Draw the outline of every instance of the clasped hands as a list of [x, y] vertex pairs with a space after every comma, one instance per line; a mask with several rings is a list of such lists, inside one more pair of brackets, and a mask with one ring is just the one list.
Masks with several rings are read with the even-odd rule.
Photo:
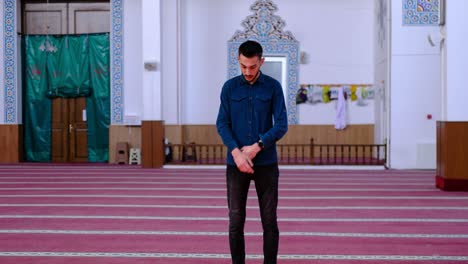
[[235, 148], [231, 153], [233, 155], [234, 161], [241, 172], [247, 173], [251, 174], [254, 173], [253, 166], [254, 166], [253, 161], [252, 161], [261, 149], [257, 142], [253, 144], [249, 146], [245, 146], [240, 149], [239, 148]]

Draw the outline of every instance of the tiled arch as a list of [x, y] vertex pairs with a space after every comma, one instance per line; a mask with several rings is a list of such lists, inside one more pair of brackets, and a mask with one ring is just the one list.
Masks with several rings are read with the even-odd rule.
[[240, 73], [237, 60], [237, 51], [242, 42], [249, 40], [255, 40], [261, 43], [264, 49], [264, 54], [268, 56], [281, 56], [287, 58], [287, 81], [288, 85], [287, 89], [286, 100], [288, 119], [288, 124], [298, 124], [298, 119], [297, 108], [295, 98], [297, 90], [299, 86], [299, 43], [289, 31], [283, 31], [285, 23], [280, 17], [273, 14], [279, 8], [270, 0], [258, 0], [249, 8], [254, 14], [249, 16], [241, 23], [244, 27], [244, 31], [237, 31], [234, 35], [228, 42], [228, 78], [232, 78]]

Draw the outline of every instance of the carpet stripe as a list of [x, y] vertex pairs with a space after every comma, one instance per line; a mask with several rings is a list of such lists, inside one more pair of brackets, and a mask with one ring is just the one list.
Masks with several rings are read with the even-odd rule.
[[[18, 257], [24, 257], [28, 256], [37, 257], [106, 257], [141, 258], [179, 258], [202, 259], [229, 259], [232, 257], [228, 254], [217, 254], [185, 253], [133, 253], [89, 252], [0, 252], [0, 256], [9, 257], [13, 256]], [[278, 258], [284, 260], [400, 260], [409, 261], [407, 260], [440, 261], [468, 261], [468, 256], [441, 256], [433, 255], [429, 256], [419, 255], [415, 256], [407, 255], [279, 255]], [[246, 259], [263, 259], [262, 255], [247, 254]]]
[[[144, 231], [189, 231], [212, 232], [221, 232], [228, 231], [228, 225], [226, 221], [193, 221], [196, 227], [184, 221], [146, 220], [104, 219], [36, 219], [32, 218], [28, 219], [13, 219], [5, 218], [0, 220], [0, 225], [1, 229], [34, 230], [40, 229], [61, 230], [121, 230]], [[308, 222], [279, 222], [279, 228], [281, 233], [286, 232], [317, 232], [340, 233], [379, 233], [402, 234], [468, 234], [468, 223], [420, 223], [416, 222], [412, 223], [386, 222], [362, 223], [318, 222], [314, 223]], [[262, 232], [262, 227], [260, 222], [248, 222], [245, 232]], [[31, 251], [32, 249], [28, 247], [23, 247], [18, 250], [24, 250]], [[290, 246], [301, 249], [301, 242], [294, 246]], [[1, 235], [2, 239], [6, 239], [7, 235]], [[314, 253], [326, 253], [321, 250]], [[89, 238], [89, 236], [83, 236], [82, 239]], [[64, 241], [70, 241], [74, 239], [64, 239]], [[451, 244], [447, 239], [447, 243], [454, 245], [453, 240]], [[288, 251], [283, 251], [283, 253], [293, 253]], [[3, 249], [7, 251], [12, 251], [12, 249]], [[365, 251], [360, 254], [371, 253]], [[390, 253], [383, 250], [383, 254]], [[444, 242], [441, 239], [438, 244]], [[222, 244], [227, 248], [228, 244]], [[300, 241], [298, 237], [294, 239]], [[431, 241], [431, 239], [426, 239], [426, 241]], [[20, 238], [28, 237], [25, 235]]]
[[[202, 180], [194, 182], [188, 181], [181, 179], [181, 181], [157, 181], [162, 178], [156, 178], [152, 181], [115, 181], [111, 182], [107, 181], [94, 181], [94, 177], [89, 179], [93, 181], [58, 181], [59, 179], [54, 179], [54, 182], [42, 181], [19, 181], [21, 182], [5, 181], [1, 184], [63, 184], [67, 183], [74, 184], [154, 184], [161, 185], [159, 184], [168, 185], [221, 185], [225, 186], [226, 184], [224, 179], [220, 179], [216, 181], [204, 181]], [[381, 182], [384, 180], [375, 179], [355, 180], [346, 183], [344, 180], [349, 180], [349, 178], [345, 179], [310, 179], [310, 181], [305, 181], [301, 179], [301, 181], [289, 180], [282, 180], [281, 185], [287, 185], [300, 186], [305, 184], [314, 186], [317, 183], [321, 185], [329, 184], [350, 185], [357, 185], [361, 186], [361, 184], [374, 185], [372, 184], [381, 185], [391, 185], [396, 184], [413, 185], [421, 185], [428, 186], [433, 183], [433, 179], [425, 181], [412, 181], [398, 180]], [[126, 180], [130, 178], [122, 178]], [[134, 180], [133, 176], [131, 180]]]
[[[140, 172], [113, 172], [79, 173], [71, 171], [72, 172], [46, 172], [37, 174], [35, 173], [23, 173], [11, 172], [4, 174], [0, 173], [0, 179], [24, 179], [28, 178], [39, 179], [49, 179], [53, 178], [62, 179], [78, 179], [76, 180], [93, 179], [96, 177], [99, 179], [136, 179], [151, 180], [155, 179], [170, 180], [216, 180], [225, 178], [225, 172], [209, 175], [198, 173], [194, 175], [191, 173], [181, 175], [161, 174], [152, 174]], [[356, 180], [361, 181], [365, 180], [378, 181], [382, 180], [397, 181], [405, 181], [409, 182], [418, 181], [430, 181], [435, 175], [406, 176], [396, 175], [395, 176], [384, 174], [376, 174], [372, 175], [364, 174], [347, 175], [345, 176], [333, 174], [305, 174], [303, 175], [288, 175], [288, 178], [281, 178], [281, 180], [307, 180]]]
[[[58, 234], [81, 235], [163, 235], [186, 236], [228, 236], [229, 232], [211, 232], [177, 231], [151, 231], [109, 230], [35, 230], [16, 229], [12, 230], [0, 230], [0, 234]], [[373, 233], [350, 233], [316, 232], [281, 232], [281, 237], [290, 236], [324, 237], [350, 237], [357, 238], [355, 237], [372, 238], [426, 238], [449, 239], [463, 239], [468, 238], [468, 234], [407, 234]], [[264, 232], [245, 232], [245, 236], [253, 236], [262, 237]]]
[[[468, 207], [460, 206], [278, 206], [278, 210], [463, 210], [461, 211], [468, 210]], [[99, 207], [122, 208], [173, 208], [196, 209], [226, 209], [227, 205], [214, 206], [216, 205], [156, 205], [152, 204], [148, 205], [140, 204], [0, 204], [0, 207]], [[247, 206], [247, 209], [258, 209], [258, 206]]]
[[[133, 198], [125, 198], [87, 197], [83, 198], [79, 197], [44, 197], [40, 198], [32, 197], [10, 197], [8, 198], [0, 198], [0, 203], [15, 204], [44, 203], [56, 203], [99, 204], [143, 204], [150, 205], [154, 204], [183, 205], [225, 205], [227, 209], [227, 201], [220, 199], [193, 199], [189, 200], [179, 199], [165, 199]], [[423, 200], [415, 199], [410, 201], [400, 200], [382, 200], [359, 199], [355, 200], [331, 199], [316, 199], [312, 200], [281, 200], [280, 205], [283, 206], [400, 206], [404, 205], [419, 206], [459, 206], [468, 207], [468, 200]], [[254, 199], [249, 199], [247, 204], [251, 206], [258, 206], [258, 201]], [[445, 217], [450, 217], [448, 213]]]
[[[433, 183], [434, 182], [420, 183], [374, 183], [358, 183], [354, 182], [350, 183], [342, 182], [341, 181], [336, 183], [332, 182], [323, 183], [317, 182], [310, 183], [302, 182], [297, 182], [291, 183], [285, 182], [281, 182], [280, 185], [287, 185], [292, 186], [296, 185], [301, 186], [341, 186], [361, 186], [359, 187], [368, 186], [404, 186], [402, 187], [409, 186], [426, 186], [424, 187], [434, 188]], [[225, 186], [227, 183], [213, 182], [211, 183], [207, 182], [203, 184], [200, 182], [195, 183], [185, 182], [174, 182], [170, 183], [166, 182], [153, 182], [150, 184], [163, 185], [189, 185], [187, 186], [196, 185], [216, 185]], [[118, 184], [124, 184], [128, 182], [121, 182]], [[436, 189], [432, 189], [433, 192]], [[64, 184], [63, 182], [60, 184]], [[226, 189], [224, 186], [224, 190]], [[43, 182], [46, 183], [48, 182]]]
[[[163, 188], [157, 187], [149, 188], [127, 187], [12, 187], [10, 188], [0, 188], [0, 190], [148, 190], [153, 191], [157, 190], [168, 191], [226, 191], [226, 188]], [[431, 189], [394, 189], [364, 188], [360, 189], [354, 188], [301, 188], [293, 189], [283, 188], [279, 188], [279, 191], [287, 191], [294, 192], [305, 191], [322, 192], [339, 191], [362, 192], [376, 191], [381, 192], [401, 192], [405, 191], [418, 192], [435, 192]]]
[[[112, 164], [107, 164], [101, 167], [93, 167], [90, 163], [82, 166], [50, 166], [50, 164], [45, 164], [45, 166], [10, 167], [7, 165], [3, 165], [0, 168], [0, 172], [15, 172], [19, 173], [24, 172], [31, 172], [50, 171], [79, 170], [85, 172], [120, 172], [124, 170], [131, 172], [138, 172], [143, 173], [140, 166], [112, 166]], [[402, 172], [398, 170], [391, 170], [371, 169], [374, 167], [367, 167], [367, 170], [358, 169], [354, 170], [349, 166], [340, 166], [336, 169], [331, 169], [324, 166], [292, 166], [288, 167], [280, 165], [280, 171], [293, 175], [316, 174], [332, 174], [336, 175], [351, 174], [380, 174], [399, 174]], [[198, 165], [187, 169], [179, 168], [170, 168], [166, 167], [161, 169], [145, 169], [144, 172], [154, 174], [166, 174], [170, 175], [187, 174], [196, 171], [206, 174], [215, 173], [225, 173], [225, 166], [209, 166], [205, 169]], [[417, 175], [417, 176], [430, 174], [435, 172], [435, 170], [428, 170], [424, 171], [418, 170], [405, 170], [405, 173], [409, 175]], [[356, 166], [362, 168], [365, 166]]]
[[[468, 197], [440, 196], [280, 196], [280, 199], [285, 200], [308, 200], [321, 199], [319, 200], [332, 199], [336, 200], [339, 199], [351, 200], [360, 199], [370, 199], [377, 200], [375, 199], [394, 200], [412, 200], [416, 199], [429, 200], [468, 200]], [[84, 198], [84, 197], [91, 198], [156, 198], [165, 199], [163, 198], [172, 199], [221, 199], [225, 200], [227, 198], [224, 196], [194, 196], [172, 195], [70, 195], [27, 195], [6, 195], [2, 194], [0, 197], [32, 197], [36, 198], [43, 197], [61, 197], [63, 198], [67, 197]], [[253, 199], [257, 200], [257, 197], [248, 197], [248, 199]]]
[[[103, 215], [99, 216], [77, 215], [0, 215], [0, 218], [10, 218], [14, 219], [27, 218], [37, 218], [60, 219], [115, 219], [138, 220], [159, 220], [182, 221], [228, 221], [228, 217], [178, 217], [156, 216], [119, 216], [115, 215], [111, 216], [107, 216]], [[278, 222], [421, 222], [419, 223], [428, 222], [438, 222], [447, 223], [451, 222], [458, 223], [468, 223], [468, 219], [452, 219], [448, 218], [444, 219], [434, 219], [412, 218], [278, 218]], [[246, 221], [253, 221], [257, 222], [262, 220], [259, 218], [246, 217]]]

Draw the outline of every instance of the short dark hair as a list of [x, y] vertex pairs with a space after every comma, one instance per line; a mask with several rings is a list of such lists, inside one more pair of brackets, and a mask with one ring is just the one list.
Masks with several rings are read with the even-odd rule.
[[257, 41], [248, 40], [241, 44], [239, 48], [239, 56], [242, 55], [248, 58], [251, 58], [255, 56], [261, 58], [263, 53], [263, 49], [260, 43], [256, 42]]

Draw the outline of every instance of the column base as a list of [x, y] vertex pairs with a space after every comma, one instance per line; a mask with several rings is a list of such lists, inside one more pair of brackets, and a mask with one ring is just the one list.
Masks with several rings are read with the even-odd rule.
[[468, 179], [450, 179], [444, 178], [440, 176], [436, 176], [435, 181], [436, 179], [436, 187], [442, 190], [447, 191], [468, 191]]

